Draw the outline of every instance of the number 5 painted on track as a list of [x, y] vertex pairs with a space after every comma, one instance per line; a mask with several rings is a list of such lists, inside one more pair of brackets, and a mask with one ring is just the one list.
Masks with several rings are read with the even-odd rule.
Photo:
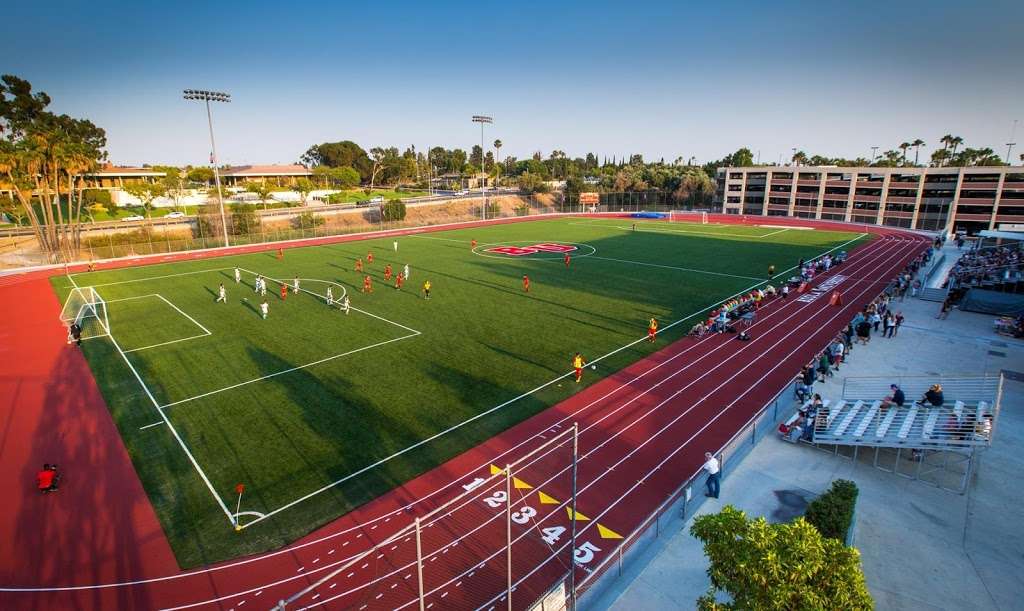
[[574, 560], [579, 564], [586, 564], [593, 560], [595, 552], [601, 551], [602, 550], [589, 542], [585, 542], [574, 551]]

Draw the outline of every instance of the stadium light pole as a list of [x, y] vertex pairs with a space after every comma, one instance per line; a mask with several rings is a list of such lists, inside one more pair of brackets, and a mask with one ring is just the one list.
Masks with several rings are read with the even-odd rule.
[[877, 155], [876, 152], [877, 151], [879, 147], [877, 146], [872, 146], [871, 148], [872, 152], [871, 163], [874, 163], [875, 160]]
[[211, 142], [212, 156], [211, 161], [214, 169], [218, 200], [223, 232], [224, 246], [229, 246], [229, 242], [219, 172], [218, 161], [212, 124], [212, 114], [210, 106], [210, 101], [229, 103], [231, 97], [228, 93], [203, 90], [195, 90], [187, 89], [183, 92], [185, 100], [200, 100], [205, 102], [208, 118], [208, 124]]
[[[472, 116], [472, 122], [480, 123], [481, 133], [481, 172], [483, 172], [485, 164], [484, 145], [484, 124], [493, 124], [493, 118], [489, 116], [479, 115]], [[487, 203], [486, 192], [484, 188], [484, 181], [482, 178], [481, 183], [481, 193], [483, 202], [482, 211], [482, 220], [486, 220]]]
[[1019, 121], [1015, 119], [1012, 126], [1010, 140], [1007, 144], [1006, 164], [1012, 165], [1011, 160], [1010, 162], [1012, 149], [1016, 144], [1014, 140], [1016, 128], [1018, 122]]

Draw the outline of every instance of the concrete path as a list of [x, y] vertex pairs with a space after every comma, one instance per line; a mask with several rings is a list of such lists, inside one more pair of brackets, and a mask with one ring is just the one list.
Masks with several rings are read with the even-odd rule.
[[[976, 475], [966, 495], [959, 495], [873, 468], [869, 459], [854, 461], [804, 445], [792, 445], [772, 436], [766, 438], [724, 479], [721, 500], [706, 502], [697, 513], [716, 512], [727, 503], [777, 523], [801, 515], [807, 503], [839, 477], [855, 481], [860, 489], [854, 545], [860, 549], [868, 586], [879, 609], [1024, 609], [1024, 509], [1019, 497], [1024, 474], [1024, 382], [1024, 342], [994, 335], [991, 324], [994, 317], [953, 311], [946, 321], [936, 320], [937, 303], [908, 299], [894, 306], [908, 318], [897, 339], [874, 337], [868, 346], [857, 346], [840, 372], [844, 376], [927, 375], [1008, 371], [994, 444], [981, 455]], [[709, 586], [701, 544], [689, 535], [690, 521], [674, 520], [665, 529], [676, 534], [655, 540], [597, 600], [583, 601], [587, 609], [645, 610], [690, 609]], [[826, 398], [841, 396], [843, 377], [838, 376], [815, 388]]]

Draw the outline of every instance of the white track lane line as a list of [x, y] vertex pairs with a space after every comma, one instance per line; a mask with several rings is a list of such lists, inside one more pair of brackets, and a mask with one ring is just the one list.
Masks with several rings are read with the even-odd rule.
[[[92, 585], [39, 588], [4, 588], [0, 587], [0, 591], [70, 591], [129, 586], [183, 579], [202, 574], [211, 573], [238, 566], [270, 559], [282, 554], [291, 554], [299, 550], [363, 529], [367, 525], [397, 513], [401, 513], [455, 485], [466, 478], [484, 468], [493, 461], [487, 461], [448, 483], [418, 498], [396, 511], [390, 511], [357, 526], [350, 527], [323, 537], [263, 555], [210, 568], [159, 577]], [[879, 241], [851, 254], [846, 267], [877, 249], [886, 246], [886, 242], [899, 241], [884, 234]], [[609, 393], [606, 397], [623, 388], [627, 388], [638, 380], [667, 363], [667, 361], [646, 370]], [[535, 435], [518, 443], [499, 454], [497, 458], [504, 457], [530, 442], [535, 441], [540, 435]], [[552, 428], [577, 417], [581, 413], [604, 399], [603, 396], [555, 424]], [[858, 240], [868, 234], [863, 233], [848, 241], [819, 254], [819, 256], [838, 250]], [[732, 298], [732, 296], [710, 305], [677, 322], [687, 321], [697, 314], [716, 306]], [[670, 358], [674, 359], [700, 346], [701, 341]], [[609, 354], [613, 354], [647, 338], [642, 338]]]

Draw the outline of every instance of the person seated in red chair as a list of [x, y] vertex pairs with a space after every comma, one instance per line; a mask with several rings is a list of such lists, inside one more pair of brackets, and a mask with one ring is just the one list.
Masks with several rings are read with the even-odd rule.
[[57, 490], [61, 477], [56, 464], [51, 464], [45, 463], [43, 467], [37, 474], [37, 487], [41, 493], [53, 492]]

